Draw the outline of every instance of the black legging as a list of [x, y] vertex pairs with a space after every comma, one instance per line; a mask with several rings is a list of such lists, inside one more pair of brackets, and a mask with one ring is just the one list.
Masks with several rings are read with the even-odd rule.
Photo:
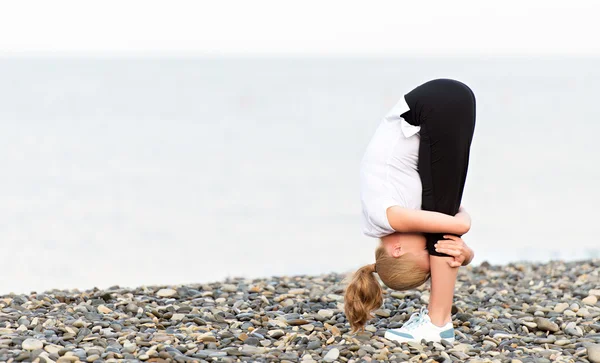
[[[469, 87], [458, 81], [447, 79], [440, 79], [430, 81], [416, 88], [404, 96], [410, 110], [401, 116], [410, 124], [421, 127], [420, 134], [420, 145], [418, 167], [423, 187], [422, 198], [422, 210], [441, 212], [453, 216], [458, 212], [461, 202], [468, 168], [469, 154], [475, 126], [475, 96]], [[436, 252], [434, 246], [437, 241], [443, 239], [443, 234], [426, 234], [427, 244], [427, 249], [430, 255], [443, 256], [449, 255]]]

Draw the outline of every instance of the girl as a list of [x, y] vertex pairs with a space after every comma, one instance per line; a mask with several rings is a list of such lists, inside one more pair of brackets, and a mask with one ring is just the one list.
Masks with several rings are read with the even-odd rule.
[[469, 87], [455, 80], [441, 79], [428, 82], [410, 92], [385, 116], [368, 146], [361, 165], [361, 193], [363, 234], [382, 240], [376, 251], [376, 263], [360, 268], [345, 291], [345, 312], [353, 330], [361, 329], [370, 317], [370, 312], [382, 305], [382, 291], [373, 273], [377, 272], [382, 281], [389, 287], [396, 290], [412, 289], [422, 284], [431, 276], [431, 293], [429, 307], [412, 316], [402, 328], [389, 330], [385, 334], [386, 338], [401, 341], [442, 340], [454, 341], [454, 334], [451, 318], [451, 310], [454, 287], [458, 266], [467, 264], [473, 259], [473, 251], [458, 237], [470, 230], [470, 217], [460, 206], [468, 166], [469, 152], [475, 125], [475, 97]]

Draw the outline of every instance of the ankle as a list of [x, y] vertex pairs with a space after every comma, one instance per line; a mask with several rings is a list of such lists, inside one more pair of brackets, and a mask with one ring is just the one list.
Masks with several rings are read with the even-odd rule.
[[451, 316], [449, 316], [449, 315], [445, 317], [441, 316], [437, 316], [429, 314], [430, 319], [432, 324], [438, 327], [442, 327], [446, 325], [448, 323], [452, 321]]

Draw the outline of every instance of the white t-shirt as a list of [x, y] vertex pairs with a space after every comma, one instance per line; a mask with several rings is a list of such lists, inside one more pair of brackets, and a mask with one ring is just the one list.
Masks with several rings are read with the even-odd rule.
[[396, 205], [412, 209], [421, 209], [421, 202], [422, 186], [418, 170], [419, 135], [420, 127], [408, 124], [400, 115], [410, 110], [403, 97], [382, 120], [368, 146], [361, 163], [360, 178], [360, 183], [362, 210], [362, 230], [365, 235], [372, 237], [379, 238], [395, 232], [387, 221], [386, 209]]

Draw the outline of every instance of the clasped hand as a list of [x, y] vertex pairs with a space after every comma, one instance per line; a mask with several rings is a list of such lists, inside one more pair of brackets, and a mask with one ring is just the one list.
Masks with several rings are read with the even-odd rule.
[[443, 253], [449, 255], [453, 257], [453, 259], [449, 260], [448, 263], [451, 267], [457, 267], [464, 266], [468, 265], [471, 261], [474, 254], [472, 250], [466, 244], [461, 238], [453, 235], [444, 235], [445, 240], [440, 240], [435, 244], [435, 248], [436, 252]]

